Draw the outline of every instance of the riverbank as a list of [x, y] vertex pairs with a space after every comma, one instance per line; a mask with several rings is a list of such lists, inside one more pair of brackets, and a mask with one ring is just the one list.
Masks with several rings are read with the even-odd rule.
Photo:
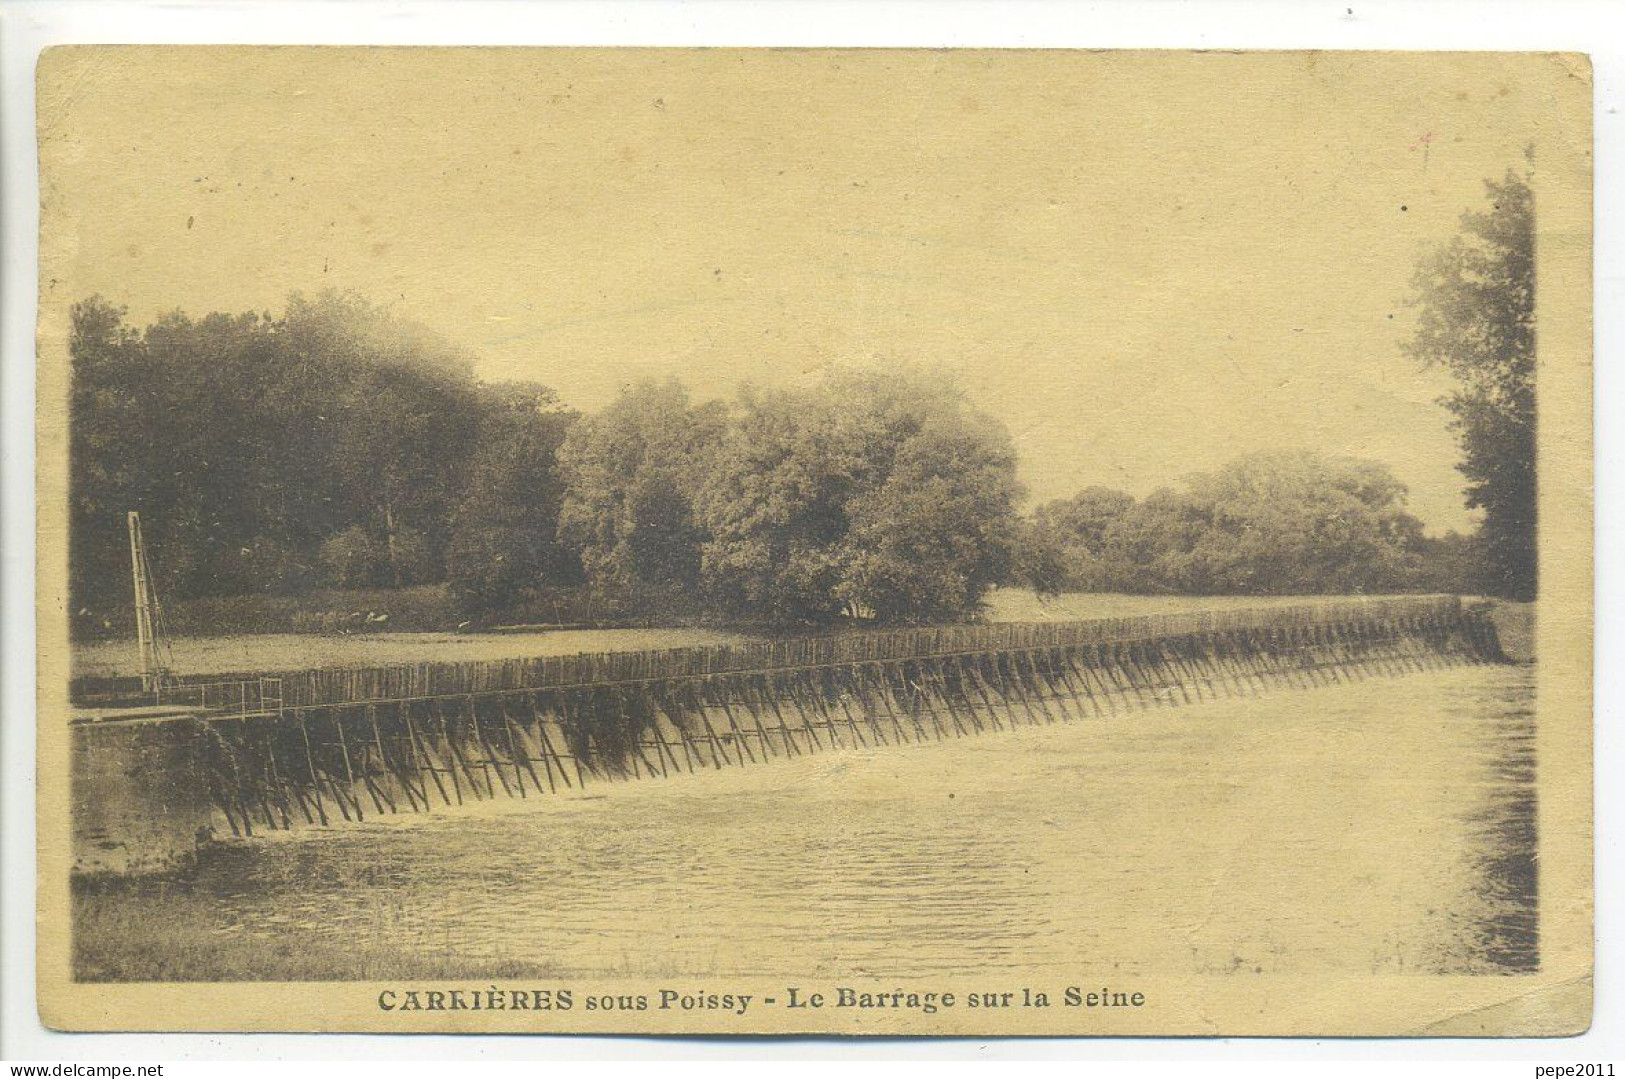
[[1536, 604], [1532, 602], [1521, 603], [1495, 599], [1492, 603], [1491, 616], [1503, 651], [1509, 659], [1516, 663], [1534, 664], [1536, 658]]

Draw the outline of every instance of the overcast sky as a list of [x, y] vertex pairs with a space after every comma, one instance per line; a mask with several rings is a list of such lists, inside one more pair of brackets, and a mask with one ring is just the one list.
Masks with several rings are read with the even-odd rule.
[[640, 376], [677, 374], [700, 396], [731, 395], [739, 382], [809, 380], [830, 364], [910, 362], [943, 366], [1014, 432], [1030, 494], [1041, 501], [1101, 483], [1141, 494], [1246, 451], [1301, 446], [1383, 460], [1411, 487], [1412, 508], [1433, 531], [1468, 526], [1447, 415], [1435, 402], [1447, 383], [1401, 356], [1410, 270], [1420, 252], [1450, 235], [1462, 210], [1483, 205], [1483, 180], [1523, 164], [1542, 96], [1525, 59], [1275, 55], [406, 51], [285, 50], [59, 55], [64, 90], [41, 96], [47, 188], [71, 226], [47, 245], [47, 298], [105, 294], [143, 322], [163, 310], [278, 310], [289, 291], [352, 287], [472, 349], [481, 377], [537, 379], [588, 410]]

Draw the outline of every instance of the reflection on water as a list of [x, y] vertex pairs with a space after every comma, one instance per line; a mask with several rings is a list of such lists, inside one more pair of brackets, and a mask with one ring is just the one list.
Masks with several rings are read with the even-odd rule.
[[[193, 883], [97, 896], [82, 915], [78, 963], [83, 976], [130, 977], [94, 925], [116, 907], [119, 924], [192, 942], [263, 943], [267, 954], [330, 954], [334, 977], [364, 977], [344, 964], [346, 954], [385, 947], [452, 957], [475, 968], [564, 975], [920, 976], [1008, 971], [1096, 971], [1111, 974], [1521, 972], [1538, 965], [1532, 670], [1480, 666], [923, 745], [850, 751], [701, 776], [600, 787], [590, 795], [507, 803], [458, 816], [389, 820], [232, 849], [209, 861]], [[206, 943], [171, 977], [219, 978]]]
[[1444, 966], [1447, 971], [1469, 973], [1487, 969], [1529, 973], [1539, 968], [1539, 946], [1535, 728], [1532, 685], [1528, 679], [1482, 687], [1480, 699], [1468, 699], [1456, 712], [1456, 721], [1483, 724], [1496, 750], [1481, 751], [1477, 761], [1484, 785], [1483, 804], [1466, 814], [1466, 845], [1476, 853], [1477, 893], [1484, 916], [1466, 927], [1458, 955]]

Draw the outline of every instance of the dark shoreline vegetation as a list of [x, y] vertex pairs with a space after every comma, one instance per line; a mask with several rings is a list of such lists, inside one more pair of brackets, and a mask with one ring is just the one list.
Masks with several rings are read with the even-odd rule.
[[1248, 455], [1143, 497], [1095, 486], [1024, 512], [1014, 444], [1007, 429], [932, 369], [832, 370], [814, 387], [741, 389], [734, 401], [696, 402], [678, 380], [638, 383], [598, 413], [578, 413], [540, 384], [479, 382], [468, 354], [388, 309], [351, 294], [291, 295], [282, 313], [167, 315], [142, 328], [100, 296], [75, 304], [72, 320], [70, 603], [77, 638], [129, 633], [127, 510], [140, 511], [171, 631], [209, 633], [433, 629], [500, 624], [712, 624], [790, 628], [975, 620], [993, 587], [1164, 595], [1481, 593], [1525, 600], [1534, 596], [1533, 202], [1526, 183], [1513, 175], [1488, 187], [1493, 210], [1464, 216], [1461, 236], [1420, 264], [1415, 283], [1423, 313], [1408, 354], [1457, 375], [1460, 391], [1443, 401], [1456, 417], [1468, 505], [1484, 512], [1477, 534], [1428, 537], [1387, 464], [1299, 450]]

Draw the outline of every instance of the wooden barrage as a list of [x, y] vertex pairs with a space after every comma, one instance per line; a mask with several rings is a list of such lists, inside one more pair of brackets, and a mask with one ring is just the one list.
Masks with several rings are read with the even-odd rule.
[[437, 809], [496, 798], [539, 798], [596, 783], [734, 768], [832, 750], [943, 740], [1026, 725], [1066, 723], [1266, 691], [1273, 686], [1309, 687], [1504, 658], [1486, 610], [1465, 608], [1454, 596], [1412, 600], [1065, 623], [955, 627], [796, 638], [743, 646], [288, 675], [258, 683], [259, 700], [278, 704], [255, 712], [244, 703], [192, 718], [204, 743], [204, 779], [224, 829], [238, 835]]
[[624, 651], [486, 661], [440, 662], [245, 674], [223, 682], [219, 676], [182, 679], [166, 688], [166, 700], [196, 705], [201, 683], [209, 694], [231, 696], [233, 685], [277, 677], [284, 707], [316, 707], [333, 704], [477, 695], [512, 690], [682, 678], [742, 671], [806, 668], [931, 656], [1055, 647], [1074, 648], [1105, 641], [1125, 642], [1241, 630], [1287, 629], [1326, 623], [1391, 622], [1420, 617], [1452, 618], [1460, 614], [1461, 600], [1454, 596], [1423, 596], [1392, 599], [1334, 601], [1313, 605], [1209, 611], [1063, 622], [972, 624], [795, 636], [741, 644], [642, 651]]

